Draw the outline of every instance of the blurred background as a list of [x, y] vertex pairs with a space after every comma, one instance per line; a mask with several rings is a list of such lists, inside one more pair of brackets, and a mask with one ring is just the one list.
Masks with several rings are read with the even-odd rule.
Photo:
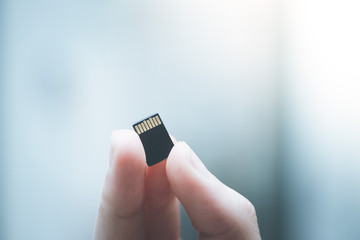
[[[161, 0], [139, 1], [0, 0], [0, 240], [38, 239], [91, 239], [102, 185], [107, 167], [109, 142], [112, 129], [131, 128], [133, 123], [151, 114], [159, 112], [168, 129], [177, 139], [186, 141], [219, 179], [248, 198], [256, 206], [262, 239], [316, 240], [321, 239], [360, 239], [360, 201], [360, 5], [358, 1], [292, 0], [225, 1], [191, 0], [177, 1]], [[184, 240], [198, 238], [186, 214], [182, 209], [182, 235]]]

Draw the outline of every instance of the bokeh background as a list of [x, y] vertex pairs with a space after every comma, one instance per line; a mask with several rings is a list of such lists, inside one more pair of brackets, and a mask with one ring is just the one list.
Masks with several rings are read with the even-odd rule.
[[[210, 170], [222, 181], [247, 197], [256, 206], [262, 239], [316, 240], [321, 239], [359, 239], [360, 229], [360, 7], [359, 1], [341, 0], [260, 0], [256, 1], [162, 0], [141, 1], [27, 0], [1, 0], [0, 6], [0, 240], [41, 239], [91, 239], [102, 185], [107, 167], [109, 139], [113, 128], [131, 128], [133, 123], [158, 111], [169, 130], [178, 140], [185, 140], [197, 153]], [[182, 211], [182, 235], [185, 240], [197, 237], [186, 214]]]

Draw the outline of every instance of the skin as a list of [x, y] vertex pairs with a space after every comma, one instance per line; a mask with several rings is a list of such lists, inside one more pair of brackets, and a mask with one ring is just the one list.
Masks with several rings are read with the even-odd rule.
[[95, 240], [116, 240], [121, 239], [144, 240], [176, 240], [180, 239], [180, 221], [179, 202], [183, 205], [192, 222], [194, 228], [198, 231], [200, 240], [216, 240], [231, 239], [254, 240], [261, 239], [259, 231], [255, 209], [251, 203], [243, 196], [225, 185], [209, 172], [206, 167], [186, 143], [173, 140], [175, 145], [171, 151], [167, 159], [151, 167], [146, 166], [145, 155], [140, 139], [134, 131], [126, 130], [115, 130], [111, 138], [109, 167], [104, 183], [94, 236]]

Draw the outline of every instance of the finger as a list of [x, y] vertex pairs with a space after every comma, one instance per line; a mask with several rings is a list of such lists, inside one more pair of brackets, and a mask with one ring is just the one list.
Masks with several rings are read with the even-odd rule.
[[145, 216], [144, 211], [145, 183], [145, 154], [139, 138], [135, 132], [128, 130], [120, 130], [114, 132], [111, 139], [110, 156], [110, 166], [107, 173], [103, 189], [96, 225], [94, 239], [99, 240], [126, 239], [144, 239], [144, 220]]
[[[166, 160], [165, 160], [151, 167], [146, 167], [146, 233], [147, 239], [166, 240], [172, 240], [179, 239], [180, 233], [180, 217], [179, 204], [170, 187], [166, 175], [165, 167], [166, 165]], [[172, 137], [173, 143], [177, 141]]]
[[200, 160], [185, 142], [179, 142], [173, 148], [169, 155], [166, 167], [167, 174], [170, 185], [173, 191], [183, 205], [190, 218], [195, 229], [199, 230], [199, 239], [210, 239], [214, 240], [223, 239], [260, 239], [260, 237], [255, 210], [252, 204], [245, 198], [219, 181], [216, 177], [211, 174]]

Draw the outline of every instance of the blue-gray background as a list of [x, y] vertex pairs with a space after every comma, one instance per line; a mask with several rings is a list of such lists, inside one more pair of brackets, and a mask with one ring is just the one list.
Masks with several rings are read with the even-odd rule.
[[[9, 240], [32, 239], [91, 239], [93, 231], [99, 198], [107, 165], [109, 140], [112, 130], [118, 128], [131, 128], [133, 123], [155, 112], [159, 112], [168, 129], [177, 139], [186, 141], [220, 180], [244, 195], [253, 202], [257, 210], [261, 232], [264, 239], [357, 239], [360, 234], [360, 109], [360, 61], [359, 4], [354, 1], [297, 0], [221, 1], [196, 0], [106, 1], [49, 1], [1, 0], [0, 5], [0, 168], [0, 239]], [[196, 234], [183, 211], [182, 229], [183, 239], [196, 239]]]

